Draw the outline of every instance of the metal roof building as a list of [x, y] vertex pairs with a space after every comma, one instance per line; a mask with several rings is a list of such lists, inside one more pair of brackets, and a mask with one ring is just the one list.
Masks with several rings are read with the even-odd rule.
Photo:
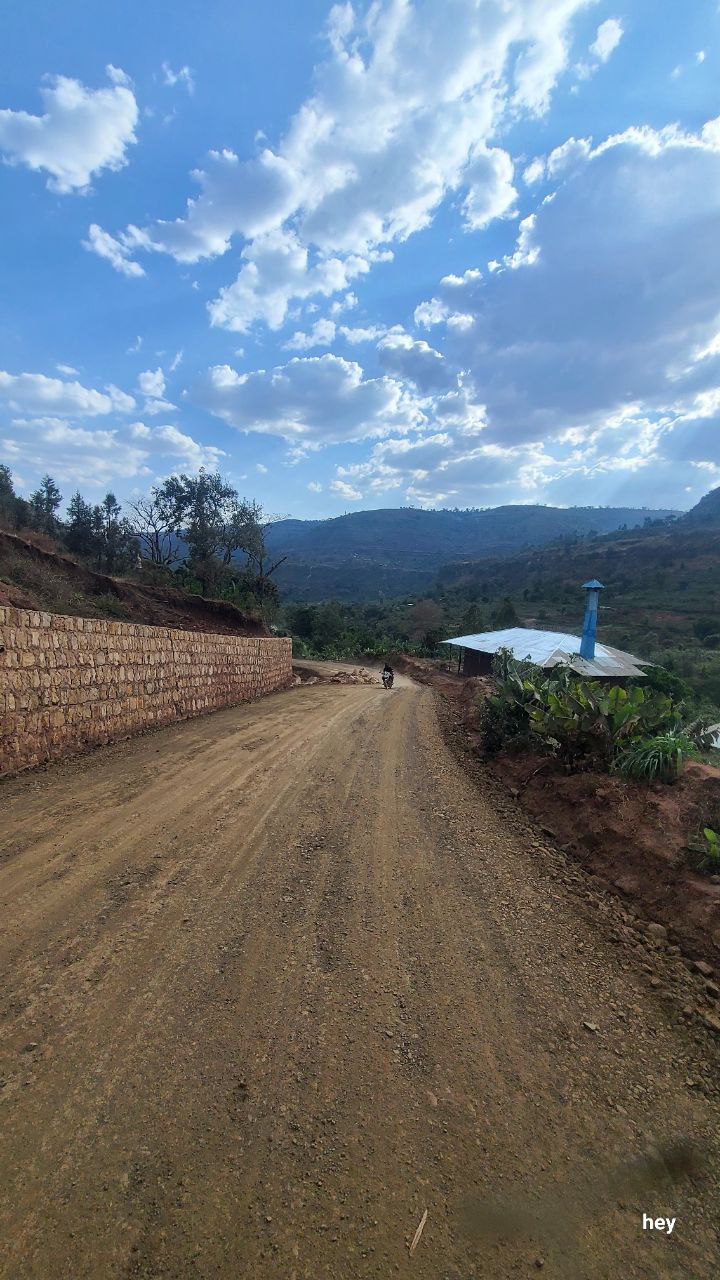
[[583, 585], [587, 594], [585, 618], [582, 637], [566, 633], [517, 627], [453, 638], [442, 643], [459, 647], [461, 651], [459, 665], [468, 676], [486, 674], [491, 670], [492, 656], [501, 649], [509, 649], [517, 660], [528, 660], [542, 667], [549, 668], [559, 665], [567, 665], [580, 676], [595, 679], [621, 679], [644, 676], [643, 667], [654, 665], [627, 652], [596, 642], [596, 633], [599, 593], [603, 585], [594, 580]]
[[[579, 652], [582, 638], [570, 634], [517, 627], [455, 638], [442, 643], [459, 647], [467, 653], [489, 656], [486, 663], [462, 660], [465, 674], [482, 674], [490, 669], [492, 655], [502, 648], [509, 649], [517, 660], [528, 659], [539, 666], [548, 668], [561, 664], [568, 665], [580, 675], [590, 678], [617, 678], [640, 677], [644, 674], [641, 667], [652, 665], [625, 652], [596, 642], [593, 660], [582, 658]], [[467, 670], [476, 666], [478, 670]]]

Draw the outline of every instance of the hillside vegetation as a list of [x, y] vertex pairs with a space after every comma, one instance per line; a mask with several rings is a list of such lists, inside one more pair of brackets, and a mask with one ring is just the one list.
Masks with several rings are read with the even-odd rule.
[[450, 658], [451, 651], [439, 643], [448, 637], [517, 624], [580, 634], [584, 603], [581, 583], [597, 576], [607, 587], [601, 598], [599, 639], [663, 666], [672, 675], [673, 692], [720, 720], [720, 490], [715, 490], [687, 515], [675, 521], [655, 521], [642, 528], [586, 538], [567, 537], [557, 544], [500, 557], [457, 559], [442, 566], [431, 588], [420, 594], [368, 605], [339, 601], [315, 605], [287, 604], [283, 617], [299, 649], [310, 654], [337, 657], [407, 648], [420, 654]]
[[162, 584], [122, 578], [97, 572], [56, 550], [42, 548], [25, 538], [0, 530], [0, 604], [20, 608], [174, 628], [249, 635], [266, 635], [266, 629], [260, 621], [228, 602], [209, 599]]
[[631, 508], [561, 508], [523, 505], [481, 510], [425, 510], [406, 508], [356, 512], [324, 521], [280, 520], [266, 530], [266, 543], [273, 558], [288, 557], [278, 570], [276, 580], [284, 599], [311, 601], [330, 599], [352, 602], [377, 601], [400, 595], [427, 592], [443, 564], [457, 557], [504, 556], [532, 546], [542, 546], [561, 538], [582, 537], [640, 525], [646, 520], [666, 517], [670, 512]]

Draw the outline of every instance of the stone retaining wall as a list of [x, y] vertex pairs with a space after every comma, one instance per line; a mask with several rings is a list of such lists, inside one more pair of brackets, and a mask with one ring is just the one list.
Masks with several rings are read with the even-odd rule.
[[292, 684], [291, 639], [239, 636], [155, 627], [0, 607], [0, 776], [155, 727], [247, 701]]

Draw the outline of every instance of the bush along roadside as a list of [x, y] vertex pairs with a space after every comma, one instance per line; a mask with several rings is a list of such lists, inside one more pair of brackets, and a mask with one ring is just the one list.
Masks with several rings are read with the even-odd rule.
[[557, 667], [549, 673], [528, 663], [518, 663], [509, 652], [502, 651], [494, 658], [492, 694], [480, 700], [478, 707], [482, 745], [487, 754], [533, 752], [557, 759], [569, 773], [587, 769], [616, 773], [621, 779], [669, 784], [677, 780], [687, 760], [697, 759], [710, 745], [713, 736], [703, 722], [690, 719], [683, 704], [674, 702], [670, 695], [638, 686], [626, 687], [579, 679], [570, 669]]

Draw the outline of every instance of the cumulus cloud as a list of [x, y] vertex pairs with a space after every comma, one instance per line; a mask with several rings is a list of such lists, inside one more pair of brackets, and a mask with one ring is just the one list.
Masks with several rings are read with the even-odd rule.
[[349, 345], [359, 345], [370, 342], [375, 341], [386, 333], [386, 329], [382, 326], [375, 325], [366, 327], [360, 326], [340, 326], [338, 332]]
[[143, 411], [147, 416], [154, 417], [173, 411], [177, 407], [164, 398], [154, 398], [150, 397], [144, 401]]
[[308, 483], [307, 487], [310, 492], [316, 493], [320, 493], [323, 491], [323, 487], [321, 483], [316, 481], [312, 481]]
[[311, 446], [383, 436], [393, 430], [406, 430], [422, 426], [425, 421], [422, 405], [401, 382], [391, 377], [365, 378], [361, 365], [330, 354], [321, 356], [294, 358], [284, 366], [240, 375], [227, 365], [214, 367], [193, 389], [192, 397], [195, 403], [242, 431], [255, 431], [278, 436], [297, 445]]
[[158, 451], [169, 456], [195, 470], [205, 467], [213, 470], [217, 468], [221, 459], [227, 456], [224, 451], [213, 446], [201, 445], [190, 436], [172, 425], [166, 425], [154, 429], [150, 434], [153, 445]]
[[448, 367], [444, 356], [423, 340], [416, 340], [406, 333], [390, 331], [379, 343], [377, 349], [381, 366], [390, 373], [411, 382], [423, 393], [447, 389], [456, 384], [458, 378]]
[[616, 18], [612, 17], [599, 24], [595, 39], [590, 46], [590, 52], [601, 62], [606, 62], [619, 44], [624, 34], [624, 30], [621, 21]]
[[631, 129], [592, 148], [574, 144], [572, 165], [559, 166], [557, 191], [521, 224], [517, 247], [485, 281], [439, 287], [432, 314], [455, 307], [475, 317], [473, 326], [464, 332], [448, 332], [446, 355], [470, 370], [479, 398], [487, 403], [488, 431], [500, 438], [544, 438], [572, 424], [588, 425], [631, 402], [660, 410], [691, 390], [718, 383], [718, 371], [712, 360], [694, 361], [694, 354], [717, 334], [720, 266], [716, 248], [720, 234], [720, 130], [715, 120], [694, 136], [676, 130]]
[[332, 344], [336, 335], [336, 327], [335, 322], [329, 319], [319, 319], [312, 327], [309, 332], [296, 332], [284, 345], [285, 349], [301, 351], [310, 349], [320, 346], [328, 346]]
[[12, 435], [0, 441], [5, 455], [21, 462], [38, 476], [48, 470], [61, 485], [105, 487], [119, 480], [148, 475], [147, 451], [132, 444], [116, 430], [92, 429], [75, 426], [52, 415], [26, 419], [14, 419], [11, 425]]
[[341, 480], [336, 479], [331, 482], [329, 486], [330, 491], [338, 496], [351, 501], [360, 501], [363, 497], [362, 492], [351, 485]]
[[88, 89], [77, 80], [62, 76], [48, 77], [40, 90], [44, 110], [41, 116], [10, 109], [0, 110], [0, 149], [8, 162], [25, 164], [30, 169], [48, 173], [48, 187], [61, 194], [87, 190], [94, 176], [105, 170], [118, 170], [127, 163], [127, 147], [134, 143], [138, 112], [137, 104], [127, 77], [119, 69], [109, 66], [107, 70], [111, 86], [99, 89]]
[[398, 243], [431, 224], [441, 203], [455, 193], [467, 229], [477, 229], [514, 212], [515, 197], [511, 156], [491, 141], [502, 127], [522, 114], [544, 112], [559, 74], [566, 68], [572, 20], [587, 0], [523, 0], [489, 9], [473, 0], [454, 0], [451, 20], [445, 6], [425, 0], [380, 0], [368, 6], [334, 5], [327, 24], [328, 55], [316, 70], [314, 93], [302, 104], [275, 149], [263, 143], [255, 156], [243, 159], [230, 150], [213, 151], [193, 176], [198, 188], [181, 216], [127, 229], [112, 238], [130, 252], [164, 252], [185, 263], [224, 254], [236, 235], [246, 239], [240, 275], [209, 305], [212, 323], [243, 332], [256, 320], [276, 328], [284, 321], [290, 300], [338, 292]]
[[104, 415], [113, 411], [130, 412], [135, 406], [135, 400], [110, 384], [104, 393], [88, 388], [76, 381], [66, 381], [34, 373], [24, 373], [13, 375], [5, 371], [0, 371], [0, 401], [5, 401], [13, 411], [24, 413], [90, 416]]
[[302, 300], [317, 295], [328, 296], [346, 287], [351, 280], [369, 272], [370, 261], [353, 254], [342, 260], [336, 256], [323, 259], [310, 266], [310, 253], [293, 232], [275, 231], [256, 239], [241, 252], [244, 264], [235, 282], [222, 290], [209, 307], [211, 323], [236, 332], [246, 333], [255, 321], [262, 320], [273, 330], [279, 329], [285, 322], [292, 299]]
[[359, 500], [376, 499], [380, 494], [402, 492], [406, 501], [429, 507], [440, 505], [451, 497], [470, 504], [495, 505], [509, 501], [542, 501], [545, 489], [559, 469], [553, 459], [537, 446], [503, 446], [496, 444], [473, 444], [448, 432], [435, 432], [421, 437], [391, 437], [375, 444], [365, 461], [336, 468], [337, 483], [352, 487]]
[[154, 370], [147, 370], [138, 374], [138, 386], [140, 390], [144, 395], [152, 397], [162, 397], [165, 390], [165, 378], [161, 367]]

